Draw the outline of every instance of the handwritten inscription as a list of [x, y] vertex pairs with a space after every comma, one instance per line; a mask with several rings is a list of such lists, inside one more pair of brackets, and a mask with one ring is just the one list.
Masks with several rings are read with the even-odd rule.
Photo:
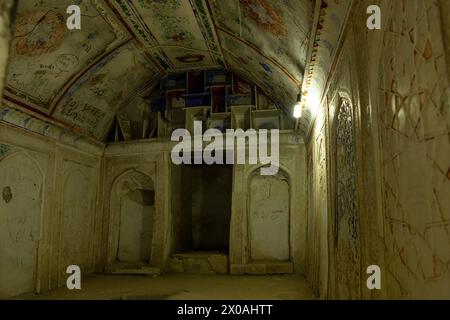
[[62, 107], [61, 111], [61, 115], [84, 127], [87, 125], [89, 128], [93, 128], [97, 126], [100, 119], [104, 117], [106, 113], [95, 107], [83, 102], [76, 101], [71, 97], [66, 104]]
[[56, 66], [62, 71], [67, 71], [74, 67], [78, 65], [79, 63], [78, 57], [72, 54], [62, 54], [60, 55], [59, 55], [56, 61]]
[[39, 67], [40, 69], [53, 70], [55, 68], [54, 65], [50, 64], [40, 64]]

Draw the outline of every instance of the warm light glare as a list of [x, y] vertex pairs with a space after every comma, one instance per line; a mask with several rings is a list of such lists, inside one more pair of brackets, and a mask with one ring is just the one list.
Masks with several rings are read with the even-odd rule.
[[302, 114], [302, 108], [300, 103], [296, 103], [294, 107], [293, 116], [296, 118], [300, 118]]

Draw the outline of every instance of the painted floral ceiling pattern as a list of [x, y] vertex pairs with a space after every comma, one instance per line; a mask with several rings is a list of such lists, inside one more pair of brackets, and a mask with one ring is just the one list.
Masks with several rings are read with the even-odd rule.
[[[315, 1], [311, 0], [65, 0], [41, 0], [37, 1], [19, 0], [18, 10], [4, 97], [4, 103], [43, 119], [99, 140], [104, 140], [116, 114], [124, 108], [132, 108], [132, 97], [152, 89], [166, 73], [217, 68], [227, 68], [263, 89], [270, 96], [289, 114], [299, 91], [303, 84], [313, 26]], [[80, 5], [82, 17], [80, 30], [70, 30], [66, 29], [67, 7], [75, 3]]]

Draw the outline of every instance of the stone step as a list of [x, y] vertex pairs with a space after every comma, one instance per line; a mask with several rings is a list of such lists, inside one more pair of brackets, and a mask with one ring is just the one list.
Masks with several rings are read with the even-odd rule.
[[143, 267], [145, 268], [133, 269], [121, 269], [113, 270], [112, 269], [111, 274], [116, 275], [149, 275], [153, 276], [156, 275], [160, 275], [160, 270], [159, 268], [155, 268], [149, 267], [147, 268]]
[[292, 262], [286, 261], [253, 261], [245, 264], [232, 264], [230, 267], [230, 274], [244, 274], [259, 275], [263, 275], [270, 274], [268, 275], [281, 274], [287, 274], [294, 273], [294, 267]]
[[228, 257], [226, 254], [219, 252], [190, 252], [188, 253], [180, 253], [172, 254], [169, 259], [167, 269], [168, 272], [181, 273], [210, 274], [228, 274]]
[[105, 274], [122, 275], [152, 275], [150, 276], [160, 275], [162, 269], [158, 268], [152, 267], [147, 264], [139, 263], [115, 263], [107, 266], [104, 272]]

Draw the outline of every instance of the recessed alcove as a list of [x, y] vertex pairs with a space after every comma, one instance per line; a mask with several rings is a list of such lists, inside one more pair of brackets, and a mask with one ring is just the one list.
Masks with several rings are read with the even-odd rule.
[[191, 164], [193, 165], [181, 165], [181, 171], [183, 182], [180, 187], [180, 191], [184, 199], [182, 214], [182, 218], [186, 223], [182, 224], [177, 231], [184, 235], [183, 243], [180, 244], [180, 251], [184, 252], [195, 251], [217, 251], [227, 253], [229, 248], [229, 231], [231, 215], [232, 179], [233, 167], [230, 165], [207, 165], [203, 164], [199, 165]]

